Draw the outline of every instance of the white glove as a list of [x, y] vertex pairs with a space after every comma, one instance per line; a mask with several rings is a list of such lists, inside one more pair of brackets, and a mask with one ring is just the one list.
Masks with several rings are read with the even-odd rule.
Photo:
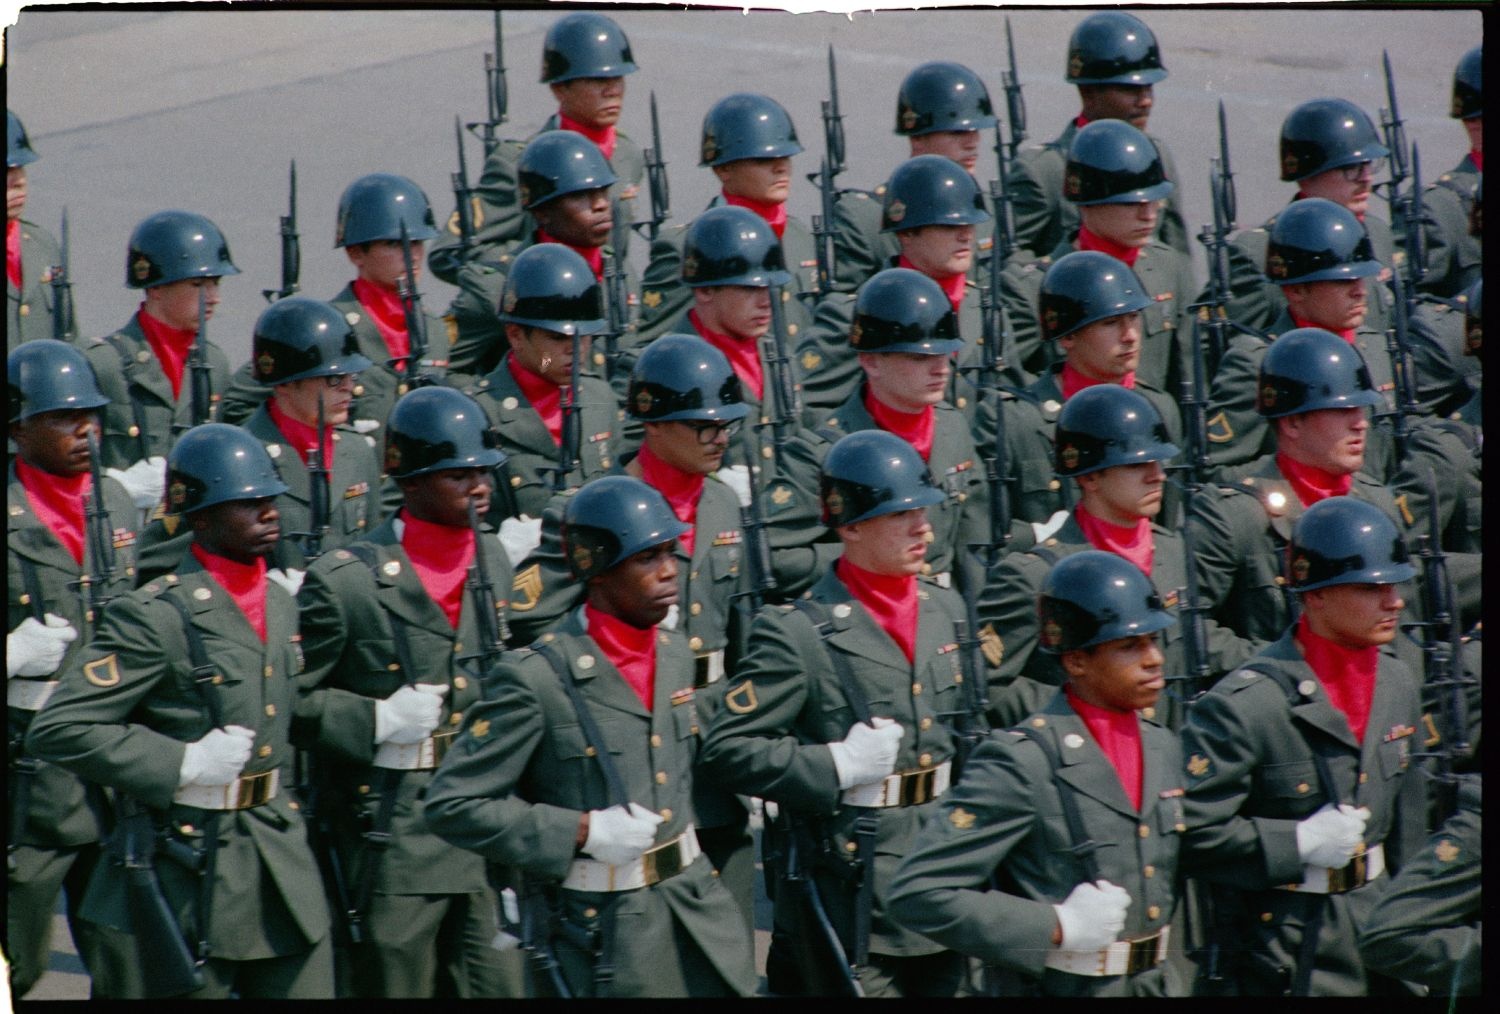
[[213, 729], [199, 740], [187, 745], [179, 774], [179, 787], [192, 784], [205, 785], [227, 785], [234, 781], [250, 758], [254, 733], [251, 729], [230, 724], [223, 729]]
[[50, 675], [60, 667], [69, 643], [78, 637], [77, 631], [63, 618], [51, 613], [45, 613], [45, 624], [37, 621], [34, 617], [27, 617], [8, 635], [6, 653], [7, 677], [24, 676], [32, 677]]
[[744, 465], [725, 466], [715, 473], [715, 477], [733, 490], [739, 501], [741, 507], [749, 507], [751, 498], [749, 469]]
[[378, 420], [368, 419], [352, 419], [349, 424], [356, 432], [362, 435], [366, 435], [378, 429], [381, 425]]
[[904, 734], [904, 728], [892, 718], [874, 716], [870, 725], [859, 723], [852, 726], [844, 741], [828, 744], [837, 772], [840, 790], [845, 790], [854, 786], [877, 782], [893, 772], [900, 741]]
[[1329, 868], [1340, 868], [1347, 864], [1362, 841], [1366, 822], [1371, 814], [1368, 808], [1341, 804], [1335, 809], [1332, 804], [1328, 804], [1296, 825], [1296, 839], [1299, 856], [1305, 864]]
[[523, 513], [518, 517], [504, 519], [501, 523], [497, 537], [513, 568], [520, 565], [540, 543], [542, 522], [540, 518], [534, 519]]
[[680, 617], [680, 612], [677, 604], [673, 603], [669, 608], [667, 613], [663, 620], [657, 625], [663, 628], [676, 631]]
[[164, 457], [153, 456], [135, 462], [127, 469], [107, 468], [105, 473], [119, 482], [128, 492], [137, 508], [144, 509], [152, 507], [161, 500], [165, 487], [166, 462]]
[[506, 926], [518, 926], [520, 922], [518, 899], [514, 890], [508, 887], [501, 890], [499, 897], [500, 904], [499, 921], [500, 928], [492, 939], [490, 947], [500, 952], [514, 950], [523, 945], [521, 939], [506, 930]]
[[582, 851], [601, 861], [617, 866], [629, 863], [638, 858], [654, 844], [656, 827], [664, 821], [661, 816], [632, 801], [627, 809], [617, 805], [604, 810], [590, 811], [588, 834]]
[[1058, 918], [1062, 938], [1060, 950], [1093, 954], [1113, 943], [1124, 927], [1126, 914], [1132, 899], [1125, 889], [1102, 879], [1094, 883], [1085, 882], [1076, 886], [1063, 903], [1053, 906]]
[[1036, 543], [1040, 544], [1060, 530], [1069, 517], [1069, 511], [1061, 510], [1055, 513], [1044, 523], [1034, 522], [1030, 523], [1034, 533]]
[[305, 571], [289, 567], [284, 570], [280, 568], [272, 568], [267, 571], [267, 577], [283, 588], [293, 597], [297, 595], [305, 576]]
[[375, 744], [390, 742], [407, 745], [420, 742], [431, 734], [441, 720], [442, 698], [450, 688], [446, 685], [418, 683], [401, 687], [388, 698], [376, 701], [376, 725]]

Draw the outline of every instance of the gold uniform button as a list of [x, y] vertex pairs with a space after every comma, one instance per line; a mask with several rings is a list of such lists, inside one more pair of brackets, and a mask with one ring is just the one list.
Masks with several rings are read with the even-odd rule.
[[263, 676], [266, 678], [271, 678], [273, 675], [273, 666], [268, 665], [263, 668]]
[[1186, 827], [1185, 823], [1179, 822], [1174, 825], [1174, 831], [1178, 833], [1183, 833], [1186, 831]]
[[930, 729], [932, 725], [932, 721], [931, 717], [923, 717], [919, 722], [919, 728], [923, 731]]
[[1150, 837], [1150, 830], [1148, 826], [1142, 823], [1138, 828], [1138, 836], [1143, 839]]
[[663, 821], [671, 821], [674, 812], [669, 808], [663, 808], [659, 813]]
[[963, 396], [959, 396], [956, 404], [959, 409], [964, 409], [967, 405], [967, 399]]
[[922, 683], [913, 683], [911, 690], [913, 696], [919, 696], [922, 692]]
[[932, 563], [924, 562], [921, 566], [921, 572], [924, 576], [928, 576], [932, 574], [933, 570]]
[[223, 676], [219, 674], [215, 674], [213, 677], [211, 682], [215, 685], [221, 685], [224, 681]]
[[294, 811], [299, 811], [300, 807], [299, 803], [293, 800], [288, 802], [289, 808]]
[[1161, 913], [1160, 906], [1152, 905], [1147, 908], [1146, 913], [1149, 919], [1154, 920], [1158, 919]]
[[1156, 716], [1156, 709], [1150, 705], [1140, 710], [1143, 717], [1149, 720], [1154, 720]]
[[667, 773], [663, 771], [658, 771], [655, 775], [655, 780], [658, 785], [666, 785], [668, 778]]
[[353, 394], [357, 397], [362, 396], [365, 392], [364, 385], [356, 384], [353, 390]]
[[397, 662], [391, 662], [386, 667], [388, 671], [394, 672], [400, 670], [400, 664]]
[[1149, 879], [1155, 876], [1155, 866], [1147, 864], [1143, 869], [1143, 874], [1145, 878]]
[[138, 437], [141, 431], [139, 427], [132, 424], [127, 429], [128, 436], [133, 437]]
[[703, 643], [701, 637], [694, 636], [689, 639], [689, 649], [696, 652], [702, 649]]
[[650, 738], [650, 743], [653, 748], [660, 748], [663, 742], [661, 736], [658, 734], [653, 734]]
[[767, 445], [762, 448], [762, 457], [766, 459], [772, 459], [774, 451], [771, 446]]
[[591, 907], [584, 910], [584, 914], [585, 918], [590, 919], [596, 918], [598, 914], [597, 909]]
[[265, 714], [269, 717], [274, 717], [276, 714], [276, 708], [274, 704], [268, 704], [265, 709]]
[[851, 840], [844, 845], [846, 851], [852, 853], [857, 851], [857, 843]]
[[450, 717], [450, 724], [456, 727], [457, 726], [461, 725], [463, 718], [463, 714], [460, 712], [453, 712]]
[[212, 593], [209, 589], [200, 587], [193, 592], [193, 596], [196, 600], [205, 601], [211, 599]]
[[521, 486], [523, 481], [521, 476], [511, 476], [511, 484], [514, 488], [518, 488]]
[[1263, 912], [1260, 917], [1262, 922], [1268, 923], [1273, 920], [1273, 914], [1270, 912]]
[[1296, 785], [1296, 791], [1301, 794], [1306, 794], [1310, 789], [1309, 783], [1303, 782]]
[[368, 794], [371, 790], [371, 786], [367, 784], [363, 784], [358, 786], [358, 792], [361, 794]]
[[507, 396], [502, 402], [502, 406], [505, 410], [509, 411], [517, 409], [519, 404], [518, 399], [513, 396]]
[[1048, 486], [1049, 490], [1056, 491], [1060, 489], [1061, 484], [1058, 479], [1053, 479], [1049, 481]]
[[453, 648], [454, 653], [456, 654], [462, 651], [463, 646], [461, 642], [455, 642]]
[[1361, 772], [1359, 776], [1359, 784], [1366, 784], [1368, 781], [1368, 777], [1369, 777], [1367, 772]]
[[1031, 724], [1036, 728], [1044, 728], [1046, 725], [1046, 720], [1040, 717], [1032, 718]]
[[268, 744], [265, 745], [261, 746], [257, 752], [260, 757], [264, 758], [272, 756], [273, 748]]
[[19, 308], [18, 312], [20, 316], [25, 317], [30, 315], [30, 304], [22, 304]]
[[454, 676], [453, 683], [454, 688], [458, 690], [463, 690], [467, 688], [467, 681], [465, 676]]
[[1278, 575], [1274, 578], [1274, 584], [1278, 587], [1286, 585], [1286, 580], [1284, 576]]
[[700, 615], [702, 612], [702, 605], [698, 602], [693, 602], [690, 607], [690, 614], [694, 616]]
[[194, 825], [189, 824], [180, 824], [180, 830], [183, 834], [192, 835], [195, 831]]
[[929, 753], [924, 753], [919, 756], [918, 760], [920, 767], [929, 767], [932, 763], [932, 755]]

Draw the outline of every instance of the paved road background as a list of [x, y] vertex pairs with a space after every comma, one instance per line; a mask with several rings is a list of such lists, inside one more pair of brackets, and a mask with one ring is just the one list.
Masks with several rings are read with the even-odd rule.
[[[242, 275], [229, 281], [210, 333], [236, 363], [247, 357], [253, 322], [265, 304], [258, 292], [279, 282], [278, 216], [284, 212], [287, 161], [297, 159], [305, 293], [332, 296], [352, 274], [332, 244], [334, 209], [343, 186], [365, 172], [408, 174], [426, 189], [441, 219], [452, 209], [453, 115], [476, 120], [485, 110], [482, 56], [491, 46], [491, 17], [487, 11], [85, 11], [24, 11], [6, 37], [7, 104], [24, 118], [41, 160], [30, 167], [32, 192], [27, 217], [53, 228], [66, 205], [73, 225], [73, 267], [82, 328], [102, 334], [125, 322], [139, 298], [123, 287], [125, 243], [133, 224], [154, 211], [177, 206], [206, 213], [225, 230]], [[1157, 88], [1151, 128], [1176, 155], [1191, 227], [1207, 222], [1207, 162], [1216, 149], [1214, 108], [1226, 101], [1242, 225], [1256, 225], [1290, 198], [1291, 188], [1277, 181], [1276, 138], [1283, 115], [1300, 100], [1329, 95], [1351, 99], [1374, 115], [1385, 102], [1379, 56], [1389, 48], [1409, 134], [1420, 145], [1427, 179], [1457, 163], [1465, 147], [1463, 131], [1447, 114], [1452, 69], [1460, 56], [1483, 39], [1478, 9], [1372, 11], [1354, 8], [1141, 10], [1158, 37], [1171, 77]], [[712, 174], [696, 166], [701, 116], [716, 99], [732, 91], [765, 91], [787, 106], [808, 149], [795, 166], [813, 172], [823, 148], [818, 112], [826, 91], [824, 53], [831, 43], [837, 50], [848, 143], [846, 186], [875, 187], [906, 152], [892, 132], [896, 84], [919, 61], [951, 58], [979, 71], [999, 104], [1004, 15], [997, 11], [885, 12], [842, 15], [633, 10], [613, 12], [631, 39], [641, 72], [631, 77], [623, 129], [647, 144], [647, 90], [658, 93], [675, 212], [686, 219], [703, 207], [714, 191]], [[1067, 36], [1083, 13], [1072, 9], [1011, 12], [1033, 141], [1051, 140], [1077, 110], [1076, 90], [1062, 82]], [[536, 83], [541, 40], [556, 11], [511, 11], [505, 18], [513, 135], [528, 135], [554, 108], [548, 89]], [[51, 974], [31, 996], [78, 997], [87, 993], [76, 963], [60, 948]], [[817, 191], [805, 185], [793, 193], [792, 210], [805, 218], [816, 209]], [[429, 307], [441, 312], [453, 290], [430, 278], [423, 285]], [[471, 182], [483, 164], [477, 141], [469, 141]], [[980, 176], [994, 175], [993, 158], [984, 158]]]

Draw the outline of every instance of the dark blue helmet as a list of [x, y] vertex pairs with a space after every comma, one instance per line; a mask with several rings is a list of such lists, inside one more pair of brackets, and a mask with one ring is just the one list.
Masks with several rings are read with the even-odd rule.
[[599, 333], [605, 329], [601, 288], [586, 260], [573, 249], [559, 243], [543, 243], [528, 247], [515, 256], [505, 280], [498, 316], [501, 322], [544, 329], [566, 335]]
[[1151, 30], [1135, 16], [1121, 11], [1104, 11], [1087, 17], [1075, 27], [1068, 44], [1067, 82], [1076, 85], [1150, 85], [1165, 79], [1168, 74], [1161, 60], [1157, 42]]
[[1298, 181], [1328, 170], [1382, 159], [1391, 154], [1382, 142], [1375, 126], [1366, 113], [1353, 103], [1338, 98], [1320, 98], [1300, 104], [1285, 118], [1280, 136], [1281, 181]]
[[547, 32], [543, 43], [541, 83], [552, 84], [583, 78], [612, 78], [634, 73], [638, 68], [634, 62], [628, 38], [615, 22], [602, 14], [587, 12], [566, 15], [553, 23]]
[[1073, 251], [1060, 258], [1049, 267], [1043, 278], [1040, 294], [1039, 311], [1043, 337], [1049, 340], [1059, 339], [1100, 320], [1145, 309], [1153, 301], [1131, 268], [1112, 256], [1098, 251]]
[[1068, 152], [1064, 181], [1064, 196], [1073, 203], [1082, 206], [1110, 203], [1138, 203], [1165, 199], [1172, 191], [1175, 185], [1165, 177], [1164, 167], [1158, 151], [1148, 136], [1123, 120], [1106, 119], [1090, 122], [1077, 132]]
[[255, 325], [251, 362], [256, 379], [266, 385], [276, 385], [304, 379], [358, 373], [373, 365], [358, 349], [358, 340], [351, 325], [340, 311], [329, 303], [302, 296], [294, 296], [279, 300], [263, 311]]
[[374, 173], [359, 178], [350, 184], [341, 195], [337, 211], [335, 247], [347, 247], [378, 241], [396, 241], [401, 239], [401, 227], [405, 225], [408, 238], [413, 242], [432, 240], [438, 236], [433, 214], [426, 195], [418, 185], [406, 177], [388, 173]]
[[985, 206], [980, 188], [969, 173], [952, 160], [940, 155], [928, 154], [912, 158], [898, 166], [888, 181], [882, 207], [882, 232], [891, 232], [912, 229], [930, 225], [975, 225], [989, 220], [991, 216]]
[[721, 99], [712, 106], [703, 121], [700, 148], [700, 165], [715, 166], [743, 159], [787, 157], [798, 154], [803, 150], [790, 117], [782, 106], [767, 96], [749, 93], [736, 93]]
[[672, 541], [689, 531], [690, 527], [678, 519], [660, 492], [638, 479], [625, 475], [609, 475], [588, 482], [570, 497], [565, 507], [561, 531], [562, 548], [572, 574], [580, 581], [602, 574], [639, 552]]
[[1452, 118], [1467, 119], [1482, 116], [1483, 95], [1482, 80], [1482, 45], [1467, 52], [1459, 62], [1454, 73], [1451, 110], [1450, 114]]
[[1267, 278], [1279, 286], [1309, 282], [1366, 278], [1378, 275], [1381, 270], [1364, 226], [1352, 212], [1335, 202], [1320, 198], [1305, 198], [1292, 203], [1276, 216], [1269, 233], [1264, 270]]
[[682, 281], [690, 287], [723, 286], [766, 287], [790, 283], [792, 275], [786, 270], [781, 242], [763, 217], [744, 207], [724, 205], [708, 209], [688, 227], [684, 241], [681, 271]]
[[943, 61], [923, 63], [910, 72], [901, 83], [898, 93], [896, 127], [897, 135], [917, 136], [944, 131], [972, 131], [996, 126], [997, 122], [986, 87], [974, 72], [961, 64]]
[[221, 423], [209, 423], [189, 429], [174, 445], [167, 460], [167, 510], [173, 514], [189, 514], [221, 503], [277, 496], [288, 491], [264, 445], [246, 430]]
[[744, 403], [739, 380], [723, 353], [699, 336], [684, 334], [666, 334], [648, 344], [637, 360], [631, 373], [625, 407], [631, 418], [644, 421], [706, 420], [728, 422], [745, 418], [750, 408]]
[[240, 274], [239, 270], [232, 262], [226, 240], [218, 228], [204, 216], [187, 211], [167, 210], [150, 216], [137, 225], [131, 235], [127, 255], [126, 288], [146, 289], [187, 279], [219, 277]]
[[1167, 610], [1150, 579], [1131, 562], [1113, 553], [1089, 550], [1064, 557], [1047, 574], [1038, 600], [1039, 644], [1043, 651], [1055, 654], [1088, 648], [1110, 641], [1159, 632], [1177, 621]]
[[1372, 383], [1369, 371], [1358, 349], [1332, 332], [1310, 327], [1291, 330], [1277, 337], [1265, 353], [1259, 371], [1256, 406], [1259, 414], [1267, 419], [1320, 410], [1378, 406], [1384, 401]]
[[523, 208], [530, 210], [556, 198], [569, 194], [612, 186], [618, 180], [609, 163], [596, 144], [583, 135], [567, 130], [552, 130], [539, 135], [525, 146], [517, 164], [518, 200]]
[[1379, 508], [1365, 501], [1348, 496], [1335, 496], [1321, 500], [1304, 511], [1294, 524], [1288, 553], [1289, 581], [1295, 591], [1304, 592], [1340, 584], [1396, 584], [1416, 577], [1417, 569], [1410, 561], [1406, 545], [1394, 522]]
[[1113, 467], [1172, 459], [1180, 450], [1172, 442], [1160, 414], [1148, 399], [1139, 393], [1115, 384], [1100, 384], [1085, 389], [1067, 399], [1057, 420], [1054, 438], [1056, 475], [1063, 477], [1074, 477]]
[[15, 113], [7, 109], [8, 131], [7, 167], [18, 167], [27, 165], [37, 160], [38, 156], [31, 145], [21, 120]]
[[883, 430], [875, 429], [856, 432], [843, 437], [830, 449], [822, 465], [820, 488], [823, 525], [838, 527], [897, 512], [933, 506], [946, 497], [934, 484], [928, 466], [917, 451], [902, 438]]
[[856, 352], [891, 353], [949, 354], [963, 348], [957, 317], [945, 292], [934, 280], [914, 269], [890, 268], [881, 271], [863, 283], [856, 296], [848, 342]]
[[386, 473], [393, 478], [407, 478], [447, 469], [492, 468], [506, 459], [499, 449], [499, 440], [482, 408], [469, 397], [451, 388], [430, 386], [415, 389], [402, 396], [391, 411], [386, 423], [384, 465]]
[[38, 339], [21, 344], [9, 353], [7, 360], [7, 381], [9, 392], [8, 422], [17, 422], [46, 412], [101, 408], [110, 402], [99, 388], [94, 372], [83, 353], [68, 343], [51, 339]]

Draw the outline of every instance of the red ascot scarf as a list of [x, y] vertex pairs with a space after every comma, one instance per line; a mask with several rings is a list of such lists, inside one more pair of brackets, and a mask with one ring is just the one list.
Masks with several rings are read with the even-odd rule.
[[[268, 413], [272, 421], [290, 446], [294, 449], [305, 465], [310, 452], [318, 444], [317, 426], [306, 424], [285, 414], [273, 396], [267, 403]], [[335, 448], [331, 426], [325, 428], [322, 445], [324, 467], [332, 469], [333, 465]]]
[[587, 262], [596, 280], [602, 280], [603, 272], [603, 247], [582, 247], [566, 243], [552, 236], [540, 228], [535, 231], [535, 239], [538, 244], [553, 243], [564, 246], [578, 254]]
[[1343, 647], [1312, 632], [1305, 617], [1299, 619], [1294, 637], [1308, 665], [1318, 677], [1328, 694], [1330, 702], [1346, 719], [1357, 741], [1362, 744], [1368, 723], [1375, 686], [1379, 650], [1377, 646], [1353, 649]]
[[879, 401], [866, 385], [863, 401], [865, 407], [878, 427], [904, 439], [916, 449], [925, 461], [930, 458], [935, 434], [935, 416], [932, 405], [925, 406], [918, 413], [907, 413], [899, 411]]
[[510, 372], [530, 404], [546, 427], [554, 443], [560, 445], [562, 431], [561, 388], [525, 367], [515, 356], [513, 352], [507, 352], [507, 361]]
[[1080, 129], [1092, 122], [1087, 118], [1081, 114], [1075, 118], [1074, 123], [1075, 126]]
[[[1070, 363], [1065, 362], [1059, 376], [1059, 385], [1065, 401], [1084, 389], [1101, 384], [1111, 383], [1111, 381], [1097, 380], [1086, 376], [1073, 367]], [[1133, 389], [1135, 385], [1135, 372], [1131, 371], [1123, 376], [1119, 382], [1120, 386], [1129, 389]]]
[[401, 515], [404, 525], [401, 544], [428, 595], [444, 612], [452, 628], [457, 630], [460, 620], [465, 579], [476, 549], [473, 533], [468, 527], [453, 527], [419, 520], [403, 508]]
[[878, 625], [891, 637], [910, 663], [914, 662], [919, 606], [915, 577], [911, 575], [891, 576], [874, 573], [854, 565], [846, 557], [840, 557], [835, 566], [835, 574], [855, 599], [867, 610]]
[[560, 128], [581, 134], [586, 137], [596, 145], [607, 160], [612, 159], [616, 143], [616, 129], [613, 125], [600, 128], [596, 128], [585, 125], [568, 117], [559, 111], [558, 115]]
[[21, 483], [32, 510], [80, 566], [84, 558], [84, 502], [92, 491], [91, 475], [87, 472], [71, 476], [58, 475], [35, 468], [18, 458], [15, 462], [17, 478]]
[[1352, 487], [1353, 475], [1336, 475], [1310, 465], [1295, 461], [1283, 453], [1277, 452], [1275, 461], [1282, 474], [1289, 482], [1303, 507], [1308, 507], [1329, 497], [1347, 495]]
[[[965, 294], [966, 274], [961, 273], [932, 279], [944, 290], [956, 315], [959, 311]], [[898, 257], [898, 267], [905, 268], [921, 272], [904, 254]]]
[[653, 711], [656, 650], [655, 627], [642, 629], [633, 626], [614, 616], [597, 610], [587, 603], [584, 608], [588, 633], [638, 697], [648, 712]]
[[1481, 150], [1471, 150], [1469, 155], [1477, 170], [1482, 174], [1483, 168], [1483, 156]]
[[176, 329], [148, 314], [143, 303], [137, 314], [137, 320], [148, 343], [172, 387], [174, 399], [180, 396], [180, 390], [186, 363], [191, 347], [196, 337], [196, 329], [186, 330]]
[[[695, 526], [696, 511], [704, 484], [704, 476], [683, 471], [663, 461], [651, 452], [648, 446], [642, 445], [636, 459], [641, 468], [643, 481], [662, 493], [678, 519], [689, 526]], [[690, 527], [689, 531], [678, 538], [686, 554], [692, 555], [696, 527]]]
[[1096, 517], [1079, 504], [1075, 507], [1074, 516], [1086, 539], [1095, 549], [1115, 554], [1137, 566], [1147, 577], [1151, 576], [1154, 557], [1154, 541], [1149, 519], [1142, 517], [1132, 526], [1120, 526]]
[[779, 241], [783, 236], [789, 214], [784, 203], [769, 203], [756, 201], [725, 192], [721, 195], [728, 205], [746, 208], [755, 212], [770, 224]]
[[1113, 768], [1134, 809], [1139, 812], [1141, 805], [1144, 769], [1142, 741], [1138, 719], [1132, 711], [1119, 711], [1094, 705], [1084, 701], [1075, 694], [1071, 686], [1066, 686], [1065, 691], [1069, 705], [1081, 719]]
[[762, 400], [764, 391], [763, 369], [756, 341], [737, 339], [731, 336], [710, 330], [702, 322], [696, 310], [692, 308], [689, 312], [690, 321], [699, 335], [725, 355], [743, 385], [752, 392], [757, 401]]
[[10, 284], [19, 290], [23, 287], [21, 244], [21, 229], [19, 219], [11, 219], [7, 221], [6, 240], [7, 271]]
[[1085, 226], [1081, 226], [1076, 242], [1077, 249], [1081, 251], [1093, 251], [1105, 253], [1123, 262], [1133, 268], [1141, 252], [1141, 248], [1125, 246], [1093, 233]]
[[231, 598], [262, 642], [266, 641], [266, 599], [267, 589], [266, 574], [267, 566], [264, 558], [257, 558], [253, 564], [243, 564], [210, 552], [195, 543], [190, 546], [192, 554]]
[[[1297, 328], [1318, 328], [1322, 330], [1332, 330], [1301, 318], [1294, 314], [1289, 314]], [[1355, 330], [1351, 328], [1333, 332], [1352, 345], [1355, 343]]]
[[410, 343], [406, 325], [404, 305], [399, 293], [394, 289], [387, 289], [361, 278], [356, 278], [352, 284], [354, 294], [371, 318], [392, 358], [400, 361], [395, 364], [395, 372], [405, 372], [406, 364], [403, 358], [410, 353]]

